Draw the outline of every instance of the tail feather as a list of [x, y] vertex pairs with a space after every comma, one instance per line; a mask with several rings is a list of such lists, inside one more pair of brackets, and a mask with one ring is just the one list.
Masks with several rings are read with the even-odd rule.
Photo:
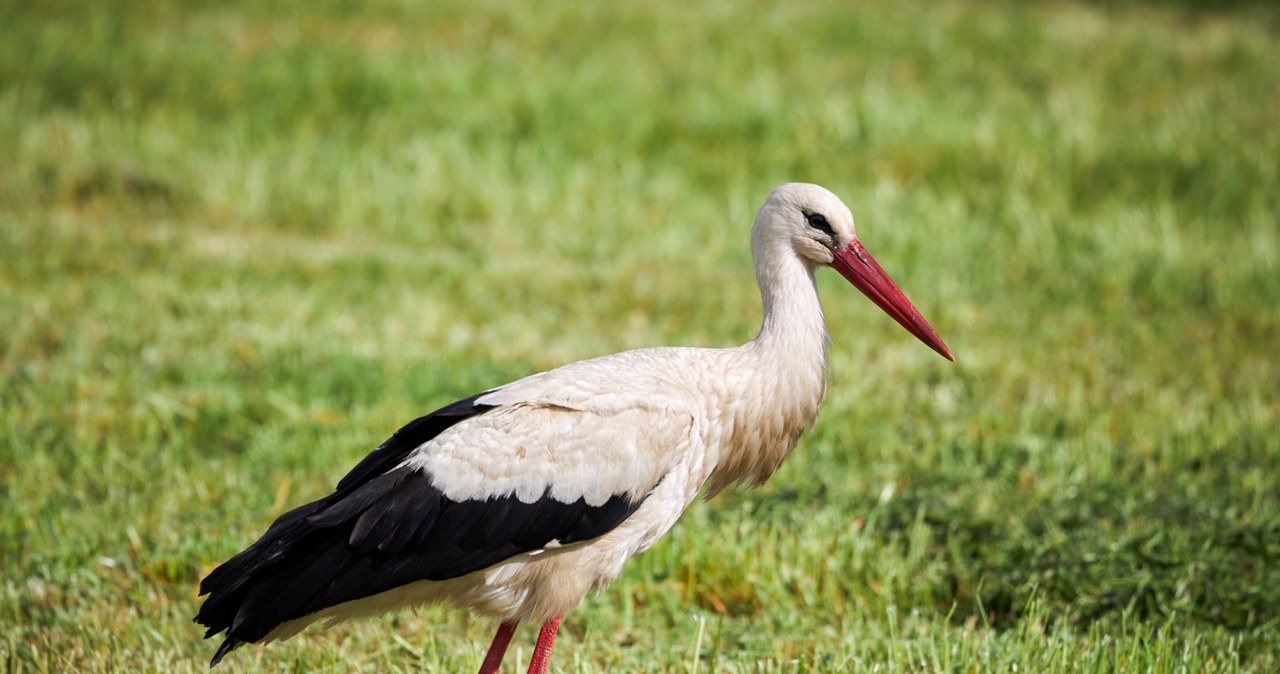
[[216, 667], [227, 654], [240, 646], [243, 642], [232, 637], [228, 636], [216, 651], [210, 662], [210, 668]]
[[274, 522], [259, 540], [212, 571], [200, 584], [200, 595], [208, 595], [194, 621], [208, 628], [205, 639], [225, 632], [227, 636], [211, 660], [211, 668], [242, 643], [258, 643], [282, 623], [309, 615], [329, 606], [386, 589], [399, 579], [384, 580], [367, 573], [338, 588], [332, 587], [357, 556], [349, 542], [355, 521], [383, 497], [392, 492], [408, 471], [401, 471], [388, 476], [410, 453], [449, 427], [493, 408], [475, 403], [482, 393], [451, 404], [406, 425], [353, 468], [339, 483], [333, 494], [285, 513]]
[[194, 621], [207, 627], [206, 639], [225, 632], [227, 636], [214, 658], [214, 664], [241, 643], [257, 643], [284, 621], [302, 617], [322, 606], [304, 606], [302, 600], [330, 581], [341, 568], [330, 568], [327, 577], [301, 574], [316, 561], [344, 551], [342, 529], [312, 529], [302, 517], [284, 526], [273, 526], [264, 537], [208, 575], [201, 585], [201, 593], [207, 596]]

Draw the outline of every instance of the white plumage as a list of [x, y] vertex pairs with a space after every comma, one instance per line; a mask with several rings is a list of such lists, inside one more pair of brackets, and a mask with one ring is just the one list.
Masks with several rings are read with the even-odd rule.
[[787, 183], [774, 191], [761, 209], [752, 232], [752, 248], [765, 316], [759, 336], [741, 347], [723, 349], [675, 348], [640, 349], [575, 363], [519, 380], [447, 407], [406, 426], [354, 469], [330, 496], [283, 515], [260, 540], [208, 576], [201, 591], [210, 595], [197, 618], [212, 634], [228, 631], [213, 663], [241, 643], [284, 639], [318, 619], [342, 620], [435, 601], [447, 601], [502, 622], [481, 672], [495, 672], [517, 622], [530, 619], [543, 623], [530, 672], [544, 672], [559, 619], [591, 591], [601, 589], [618, 576], [627, 560], [654, 545], [705, 486], [709, 498], [732, 484], [759, 485], [769, 478], [815, 418], [824, 395], [828, 339], [814, 282], [816, 268], [831, 265], [918, 337], [949, 359], [947, 348], [856, 240], [852, 215], [838, 198], [819, 186]]

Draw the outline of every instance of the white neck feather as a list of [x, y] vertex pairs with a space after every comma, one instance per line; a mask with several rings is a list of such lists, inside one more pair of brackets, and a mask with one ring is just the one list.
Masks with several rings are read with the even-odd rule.
[[754, 340], [739, 348], [741, 367], [753, 374], [736, 393], [740, 398], [732, 408], [732, 426], [712, 476], [709, 496], [734, 483], [761, 485], [780, 465], [806, 428], [813, 423], [824, 395], [828, 337], [816, 289], [813, 267], [800, 259], [792, 249], [781, 242], [773, 242], [755, 249], [757, 281], [761, 291], [764, 316], [760, 332]]
[[797, 365], [814, 360], [823, 368], [826, 363], [826, 350], [829, 339], [816, 289], [813, 267], [803, 261], [792, 251], [776, 244], [776, 249], [760, 251], [756, 264], [757, 282], [761, 293], [764, 317], [760, 333], [750, 344], [759, 349], [778, 352], [789, 363]]

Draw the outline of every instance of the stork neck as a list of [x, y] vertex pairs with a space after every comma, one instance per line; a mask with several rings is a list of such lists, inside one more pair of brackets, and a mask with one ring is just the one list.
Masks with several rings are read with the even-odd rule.
[[815, 419], [825, 391], [827, 337], [812, 268], [801, 261], [789, 247], [771, 251], [757, 249], [757, 277], [762, 295], [764, 317], [759, 336], [733, 353], [745, 357], [736, 364], [737, 383], [732, 390], [734, 399], [720, 405], [732, 412], [725, 417], [726, 441], [716, 457], [707, 496], [713, 495], [733, 483], [759, 486], [777, 469], [804, 431]]
[[778, 362], [787, 362], [793, 365], [812, 364], [825, 368], [828, 337], [815, 283], [814, 268], [801, 260], [790, 250], [780, 250], [771, 255], [762, 255], [756, 264], [757, 280], [762, 297], [763, 321], [759, 335], [752, 343], [757, 349], [775, 352], [782, 356]]

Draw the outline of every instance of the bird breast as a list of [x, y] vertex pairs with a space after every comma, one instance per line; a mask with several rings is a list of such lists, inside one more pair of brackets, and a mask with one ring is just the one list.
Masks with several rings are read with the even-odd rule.
[[707, 499], [732, 485], [759, 487], [778, 469], [805, 430], [815, 422], [825, 391], [825, 359], [788, 361], [787, 365], [771, 362], [771, 352], [763, 352], [749, 344], [740, 348], [737, 360], [748, 363], [726, 370], [736, 374], [721, 381], [718, 393], [720, 404], [710, 414], [715, 421], [715, 435], [709, 442], [715, 454]]

